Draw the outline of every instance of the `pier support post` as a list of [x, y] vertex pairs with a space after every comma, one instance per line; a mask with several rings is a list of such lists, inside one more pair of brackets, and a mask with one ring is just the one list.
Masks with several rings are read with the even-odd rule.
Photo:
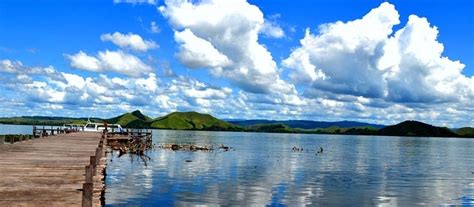
[[94, 156], [90, 156], [90, 165], [92, 168], [93, 175], [96, 175], [96, 157]]
[[95, 154], [96, 160], [96, 165], [100, 165], [100, 161], [102, 157], [101, 149], [97, 147], [96, 150]]
[[92, 167], [91, 165], [87, 165], [86, 167], [85, 165], [85, 182], [88, 183], [92, 183], [93, 181], [93, 174]]
[[93, 189], [93, 183], [84, 183], [83, 186], [82, 204], [82, 207], [92, 207], [92, 203]]
[[98, 146], [98, 147], [100, 150], [101, 159], [103, 157], [105, 157], [105, 153], [104, 148], [103, 141], [100, 141], [99, 145]]

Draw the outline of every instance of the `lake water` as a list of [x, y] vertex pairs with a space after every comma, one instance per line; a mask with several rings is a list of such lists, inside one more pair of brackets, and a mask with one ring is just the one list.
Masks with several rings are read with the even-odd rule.
[[[253, 206], [405, 206], [424, 205], [428, 206], [451, 205], [474, 205], [474, 139], [463, 139], [357, 136], [280, 134], [258, 133], [173, 131], [169, 130], [155, 130], [153, 136], [154, 143], [192, 143], [202, 145], [218, 145], [223, 144], [235, 148], [227, 152], [216, 150], [209, 152], [174, 151], [156, 148], [146, 154], [152, 159], [146, 167], [139, 157], [126, 155], [119, 158], [115, 155], [109, 156], [106, 181], [106, 205], [147, 206], [228, 205]], [[321, 146], [325, 149], [322, 155], [315, 155], [316, 150]], [[305, 151], [296, 152], [292, 151], [293, 146], [302, 147]]]
[[[217, 146], [221, 144], [234, 148], [228, 152], [217, 150], [206, 152], [173, 151], [157, 148], [146, 153], [151, 159], [146, 167], [139, 157], [126, 155], [119, 158], [115, 155], [109, 155], [106, 182], [106, 206], [181, 206], [186, 205], [301, 206], [406, 206], [421, 205], [432, 206], [453, 205], [474, 206], [474, 139], [359, 136], [281, 134], [259, 133], [179, 131], [167, 130], [153, 130], [153, 140], [156, 145], [167, 143], [188, 143]], [[31, 134], [32, 126], [0, 124], [0, 134]], [[319, 146], [324, 148], [323, 154], [314, 155]], [[305, 149], [298, 152], [292, 151], [293, 146]]]
[[9, 134], [32, 134], [33, 126], [29, 125], [14, 125], [4, 124], [0, 124], [0, 135]]

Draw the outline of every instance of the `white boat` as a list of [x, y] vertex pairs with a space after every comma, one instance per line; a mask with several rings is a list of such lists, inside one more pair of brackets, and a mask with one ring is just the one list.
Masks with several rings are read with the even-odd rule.
[[[105, 127], [104, 123], [93, 123], [88, 120], [88, 121], [84, 128], [84, 131], [95, 132], [102, 132], [105, 128]], [[122, 132], [123, 130], [123, 128], [118, 124], [107, 124], [107, 131], [110, 132]]]
[[79, 128], [85, 126], [81, 124], [65, 124], [64, 123], [63, 128], [70, 128], [68, 129], [75, 128]]
[[84, 125], [80, 124], [64, 124], [62, 128], [63, 130], [67, 130], [71, 131], [73, 130], [78, 131], [82, 131], [84, 127]]

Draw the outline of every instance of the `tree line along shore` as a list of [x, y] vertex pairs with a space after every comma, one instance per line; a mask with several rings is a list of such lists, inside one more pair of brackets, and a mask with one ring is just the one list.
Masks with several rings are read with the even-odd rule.
[[[270, 120], [231, 120], [225, 121], [212, 116], [212, 115], [195, 112], [174, 112], [161, 117], [154, 118], [144, 115], [141, 111], [138, 110], [107, 119], [95, 118], [89, 119], [94, 122], [107, 122], [113, 124], [119, 124], [125, 128], [173, 129], [174, 130], [194, 130], [217, 131], [256, 132], [281, 133], [333, 134], [362, 135], [403, 136], [438, 137], [474, 137], [474, 128], [468, 127], [453, 129], [435, 126], [421, 122], [411, 120], [388, 126], [359, 122], [342, 121], [338, 122], [305, 121], [299, 120], [276, 121]], [[24, 116], [20, 117], [0, 118], [0, 124], [39, 125], [61, 126], [64, 124], [87, 124], [87, 118], [54, 117], [40, 116]]]

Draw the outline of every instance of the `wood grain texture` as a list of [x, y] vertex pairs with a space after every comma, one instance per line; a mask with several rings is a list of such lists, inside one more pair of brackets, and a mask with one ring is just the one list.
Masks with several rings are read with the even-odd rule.
[[[100, 140], [101, 134], [94, 132], [77, 132], [79, 133], [62, 134], [10, 144], [0, 145], [0, 206], [81, 206], [82, 198], [82, 188], [85, 181], [85, 166], [90, 164], [90, 156], [94, 156]], [[103, 186], [102, 182], [103, 176], [101, 174], [93, 177], [94, 183], [94, 206], [100, 206], [100, 191]], [[106, 158], [101, 158], [98, 169], [102, 170], [105, 166]]]

